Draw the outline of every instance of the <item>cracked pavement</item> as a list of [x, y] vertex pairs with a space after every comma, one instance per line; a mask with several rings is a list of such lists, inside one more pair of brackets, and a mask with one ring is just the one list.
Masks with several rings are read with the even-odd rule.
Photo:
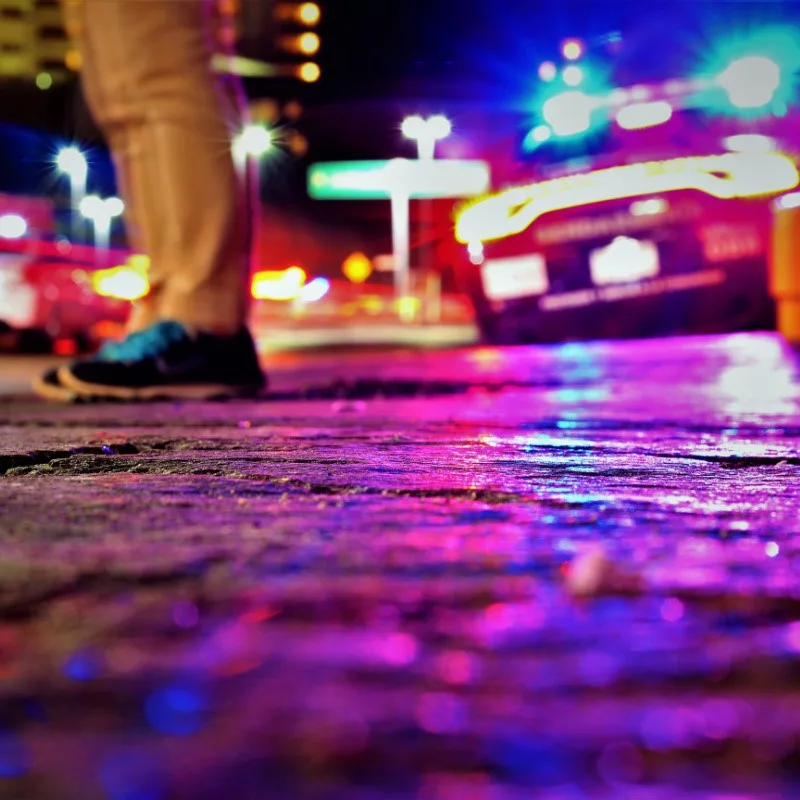
[[797, 797], [800, 792], [800, 582], [800, 385], [796, 356], [774, 335], [425, 353], [326, 355], [275, 361], [272, 395], [260, 401], [194, 404], [89, 404], [54, 408], [11, 393], [0, 404], [0, 797], [50, 800], [271, 798], [469, 800], [624, 798], [654, 800]]

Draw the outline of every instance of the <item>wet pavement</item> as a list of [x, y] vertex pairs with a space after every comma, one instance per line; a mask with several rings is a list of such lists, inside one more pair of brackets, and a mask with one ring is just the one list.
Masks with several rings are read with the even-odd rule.
[[580, 800], [592, 798], [734, 800], [800, 797], [800, 385], [796, 358], [775, 336], [741, 335], [723, 338], [449, 352], [275, 357], [273, 394], [263, 401], [197, 404], [88, 404], [56, 408], [11, 394], [0, 404], [0, 798], [47, 800], [191, 800], [293, 798], [320, 800]]

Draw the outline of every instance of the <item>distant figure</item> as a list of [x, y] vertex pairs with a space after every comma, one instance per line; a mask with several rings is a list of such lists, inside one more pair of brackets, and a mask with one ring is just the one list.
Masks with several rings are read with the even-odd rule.
[[119, 189], [126, 206], [126, 225], [133, 250], [150, 256], [149, 294], [134, 307], [127, 338], [104, 347], [97, 356], [47, 373], [34, 384], [37, 392], [48, 399], [69, 400], [77, 396], [137, 399], [160, 397], [198, 398], [255, 393], [264, 383], [251, 337], [246, 326], [253, 219], [246, 171], [235, 164], [231, 140], [242, 124], [241, 85], [213, 73], [214, 32], [211, 0], [66, 0], [83, 62], [82, 83], [89, 108], [107, 138], [116, 166]]

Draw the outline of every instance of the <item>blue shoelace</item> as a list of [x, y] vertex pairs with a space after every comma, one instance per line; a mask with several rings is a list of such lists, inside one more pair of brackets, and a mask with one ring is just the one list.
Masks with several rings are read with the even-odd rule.
[[178, 342], [187, 337], [187, 333], [184, 327], [177, 322], [166, 321], [157, 323], [143, 330], [129, 334], [124, 340], [117, 342], [110, 342], [104, 345], [97, 354], [97, 359], [105, 361], [126, 362], [134, 362], [157, 356], [165, 351], [171, 345]]

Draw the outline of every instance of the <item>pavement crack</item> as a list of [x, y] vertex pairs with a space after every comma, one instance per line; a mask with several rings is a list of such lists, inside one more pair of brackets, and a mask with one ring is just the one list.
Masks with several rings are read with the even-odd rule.
[[44, 467], [60, 461], [67, 461], [79, 457], [94, 456], [106, 458], [121, 455], [134, 455], [140, 452], [138, 448], [129, 442], [122, 443], [103, 444], [82, 446], [69, 449], [39, 449], [24, 453], [0, 454], [0, 476], [13, 476], [26, 474], [38, 467]]

